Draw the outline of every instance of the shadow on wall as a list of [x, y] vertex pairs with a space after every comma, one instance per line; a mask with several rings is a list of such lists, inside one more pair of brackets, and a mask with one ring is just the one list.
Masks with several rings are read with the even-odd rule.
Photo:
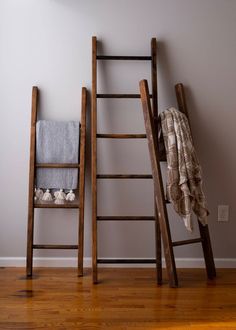
[[[193, 136], [198, 156], [199, 154], [200, 163], [202, 167], [203, 175], [204, 190], [207, 199], [209, 211], [210, 212], [209, 219], [210, 232], [212, 237], [212, 244], [215, 257], [220, 257], [226, 254], [229, 258], [234, 256], [234, 244], [232, 240], [225, 241], [225, 237], [229, 235], [232, 230], [234, 230], [232, 221], [228, 223], [221, 223], [217, 222], [217, 204], [231, 204], [231, 214], [234, 213], [233, 207], [234, 203], [234, 198], [230, 192], [229, 187], [235, 186], [234, 182], [235, 178], [231, 178], [234, 171], [234, 163], [232, 157], [232, 153], [229, 153], [220, 142], [222, 140], [216, 138], [218, 133], [217, 127], [213, 127], [211, 122], [205, 120], [200, 116], [194, 95], [194, 91], [187, 87], [186, 90], [186, 98], [189, 111], [190, 121], [192, 125]], [[221, 227], [219, 231], [219, 226]]]

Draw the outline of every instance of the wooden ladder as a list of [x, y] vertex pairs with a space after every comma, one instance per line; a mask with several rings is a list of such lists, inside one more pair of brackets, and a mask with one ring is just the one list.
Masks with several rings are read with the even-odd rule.
[[[83, 276], [83, 259], [84, 237], [84, 204], [85, 182], [85, 154], [86, 132], [86, 118], [87, 96], [87, 92], [86, 88], [82, 87], [82, 102], [81, 109], [80, 132], [79, 159], [79, 163], [36, 163], [36, 127], [38, 108], [39, 88], [35, 86], [32, 89], [31, 125], [30, 142], [30, 153], [29, 176], [28, 210], [28, 221], [27, 244], [27, 259], [26, 272], [28, 277], [32, 277], [33, 261], [33, 249], [78, 249], [78, 275]], [[79, 213], [78, 244], [76, 245], [34, 244], [34, 210], [37, 208], [54, 208], [79, 209]], [[34, 191], [36, 183], [36, 172], [37, 168], [74, 168], [79, 169], [78, 187], [76, 191], [76, 197], [75, 201], [62, 204], [56, 204], [53, 202], [34, 201]]]
[[[178, 287], [178, 281], [174, 255], [172, 247], [196, 243], [201, 243], [203, 250], [207, 274], [209, 279], [213, 279], [216, 275], [216, 273], [213, 256], [209, 232], [208, 226], [203, 226], [199, 220], [198, 221], [200, 237], [198, 238], [180, 241], [172, 242], [170, 228], [168, 218], [166, 205], [160, 165], [160, 158], [158, 150], [158, 143], [155, 125], [152, 112], [149, 94], [148, 84], [146, 80], [142, 80], [140, 83], [140, 90], [146, 131], [151, 162], [154, 186], [154, 190], [156, 205], [158, 209], [158, 215], [163, 243], [166, 263], [166, 267], [169, 280], [169, 285], [172, 287]], [[177, 84], [175, 87], [178, 105], [180, 110], [188, 116], [188, 113], [185, 99], [184, 88], [182, 84]]]
[[[97, 139], [103, 138], [118, 139], [141, 139], [146, 138], [146, 134], [97, 134], [97, 98], [112, 98], [135, 99], [140, 98], [140, 94], [97, 94], [97, 61], [100, 60], [145, 61], [150, 61], [151, 65], [152, 93], [152, 105], [154, 120], [157, 126], [157, 80], [156, 57], [156, 39], [152, 37], [151, 44], [151, 52], [150, 56], [107, 56], [97, 54], [97, 41], [96, 37], [92, 37], [92, 118], [91, 129], [92, 152], [92, 224], [93, 228], [92, 237], [92, 257], [93, 279], [93, 283], [98, 283], [97, 272], [97, 267], [98, 263], [104, 264], [105, 263], [156, 263], [157, 273], [157, 282], [161, 285], [161, 240], [159, 224], [156, 209], [155, 212], [155, 216], [105, 216], [97, 215], [97, 179], [152, 179], [152, 175], [144, 174], [97, 174]], [[155, 221], [156, 258], [157, 259], [98, 259], [97, 252], [97, 221]]]

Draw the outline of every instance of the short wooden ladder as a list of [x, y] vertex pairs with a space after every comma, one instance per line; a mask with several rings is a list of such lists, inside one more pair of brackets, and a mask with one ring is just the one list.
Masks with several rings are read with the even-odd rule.
[[[152, 174], [153, 178], [155, 199], [158, 210], [158, 215], [164, 249], [167, 273], [168, 274], [169, 284], [172, 287], [178, 287], [178, 281], [175, 261], [173, 247], [189, 244], [200, 243], [202, 244], [207, 274], [209, 279], [213, 279], [216, 275], [216, 273], [213, 256], [209, 232], [208, 226], [203, 226], [198, 219], [198, 223], [200, 232], [200, 237], [198, 238], [180, 241], [172, 242], [170, 229], [164, 193], [160, 164], [160, 158], [158, 150], [158, 143], [154, 119], [150, 101], [148, 85], [147, 80], [142, 80], [140, 83], [140, 89], [146, 132], [148, 143], [152, 169]], [[188, 115], [185, 99], [184, 88], [182, 84], [177, 84], [175, 88], [179, 110]]]
[[[28, 222], [27, 245], [27, 257], [26, 272], [28, 277], [32, 277], [33, 263], [33, 249], [78, 249], [78, 275], [83, 276], [83, 259], [84, 237], [84, 204], [85, 182], [85, 154], [86, 132], [86, 118], [87, 96], [86, 88], [82, 87], [82, 103], [81, 108], [80, 131], [79, 162], [70, 164], [66, 163], [36, 163], [36, 126], [38, 109], [39, 87], [34, 86], [32, 90], [32, 105], [31, 122], [30, 145], [29, 183], [28, 204]], [[78, 237], [78, 245], [42, 244], [34, 244], [34, 210], [37, 208], [49, 208], [53, 209], [57, 208], [74, 209], [78, 209], [79, 213], [78, 220], [79, 220]], [[62, 204], [56, 204], [53, 202], [34, 201], [34, 191], [36, 183], [36, 174], [37, 168], [75, 168], [79, 169], [78, 187], [76, 191], [76, 198], [73, 202]]]

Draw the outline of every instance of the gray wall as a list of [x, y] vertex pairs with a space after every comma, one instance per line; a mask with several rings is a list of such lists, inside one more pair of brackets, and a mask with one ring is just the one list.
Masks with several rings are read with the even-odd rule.
[[[108, 54], [149, 54], [151, 37], [158, 37], [158, 63], [159, 105], [160, 109], [176, 104], [173, 86], [178, 82], [185, 83], [187, 98], [196, 146], [203, 169], [205, 186], [210, 212], [209, 222], [215, 258], [236, 258], [235, 225], [236, 208], [235, 203], [235, 171], [236, 157], [234, 152], [236, 136], [235, 122], [236, 48], [235, 30], [236, 26], [236, 2], [232, 0], [118, 0], [83, 0], [0, 0], [0, 109], [1, 113], [0, 142], [1, 149], [0, 172], [0, 257], [25, 257], [26, 244], [27, 204], [31, 86], [36, 85], [41, 89], [40, 112], [42, 119], [80, 119], [80, 88], [85, 85], [91, 90], [91, 37], [95, 34], [100, 42], [99, 51]], [[99, 254], [104, 257], [152, 257], [154, 253], [154, 235], [152, 223], [106, 223], [99, 225]], [[99, 214], [153, 214], [153, 190], [151, 181], [107, 181], [99, 183]], [[146, 141], [111, 141], [99, 142], [99, 173], [149, 173], [150, 167]], [[139, 100], [131, 101], [99, 101], [99, 131], [104, 132], [144, 132], [144, 127]], [[150, 71], [147, 63], [109, 63], [99, 64], [99, 92], [138, 92], [138, 80], [150, 77]], [[37, 212], [35, 228], [37, 242], [76, 242], [76, 211], [42, 210]], [[85, 257], [91, 256], [91, 202], [90, 179], [90, 148], [88, 147], [87, 159], [85, 233]], [[174, 239], [197, 236], [197, 225], [193, 234], [187, 233], [182, 222], [170, 209], [172, 233]], [[177, 247], [176, 252], [177, 257], [202, 257], [200, 246]], [[217, 223], [217, 204], [227, 204], [231, 207], [229, 223]], [[41, 251], [37, 256], [74, 256], [73, 252]]]

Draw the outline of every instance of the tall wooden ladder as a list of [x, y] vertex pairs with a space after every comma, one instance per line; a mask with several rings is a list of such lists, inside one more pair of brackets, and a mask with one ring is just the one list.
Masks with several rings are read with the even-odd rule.
[[[151, 65], [152, 93], [152, 105], [154, 120], [157, 126], [157, 80], [156, 57], [156, 38], [151, 38], [151, 54], [148, 56], [120, 56], [98, 55], [97, 52], [97, 41], [96, 37], [92, 37], [92, 118], [91, 126], [92, 126], [91, 138], [92, 144], [92, 224], [93, 228], [92, 237], [92, 254], [93, 282], [98, 283], [97, 270], [97, 265], [107, 263], [156, 263], [157, 273], [157, 282], [161, 285], [161, 242], [160, 231], [156, 208], [155, 211], [155, 216], [102, 216], [97, 214], [97, 179], [152, 179], [152, 175], [141, 174], [97, 174], [97, 139], [107, 138], [114, 139], [141, 139], [146, 138], [146, 134], [97, 134], [97, 99], [102, 98], [117, 99], [115, 98], [132, 99], [136, 99], [140, 98], [140, 94], [97, 94], [97, 61], [117, 60], [122, 61], [149, 61]], [[101, 221], [155, 221], [156, 259], [99, 259], [97, 252], [97, 223]]]
[[[86, 132], [86, 118], [87, 96], [87, 92], [85, 87], [82, 88], [81, 114], [80, 125], [80, 134], [79, 157], [78, 163], [36, 163], [36, 126], [38, 109], [39, 89], [35, 85], [32, 89], [31, 123], [30, 144], [29, 184], [28, 203], [28, 221], [27, 244], [27, 258], [26, 269], [27, 277], [31, 277], [33, 269], [33, 250], [36, 249], [64, 249], [62, 250], [74, 249], [78, 250], [78, 275], [83, 276], [83, 259], [84, 237], [84, 203], [85, 181], [85, 154]], [[78, 245], [42, 244], [34, 244], [34, 211], [38, 208], [48, 208], [53, 209], [57, 208], [74, 209], [79, 209], [78, 221], [79, 223], [78, 234]], [[77, 198], [72, 202], [68, 202], [64, 204], [56, 204], [53, 202], [45, 202], [34, 200], [34, 192], [36, 184], [36, 172], [38, 168], [65, 168], [74, 168], [79, 170], [78, 186], [75, 192]]]
[[[199, 220], [198, 221], [200, 236], [201, 237], [192, 239], [180, 241], [172, 242], [170, 228], [168, 218], [162, 178], [160, 164], [160, 156], [158, 150], [158, 143], [155, 125], [152, 112], [149, 94], [148, 84], [146, 80], [142, 80], [140, 83], [140, 90], [146, 131], [151, 162], [154, 187], [155, 200], [158, 210], [158, 215], [163, 243], [166, 263], [166, 266], [170, 287], [178, 287], [178, 281], [175, 260], [173, 251], [173, 247], [189, 244], [197, 243], [201, 243], [203, 250], [207, 274], [209, 279], [213, 279], [216, 275], [216, 273], [213, 256], [209, 232], [208, 225], [203, 226]], [[175, 87], [178, 105], [180, 110], [188, 116], [188, 113], [185, 99], [184, 88], [182, 84], [177, 84]]]

